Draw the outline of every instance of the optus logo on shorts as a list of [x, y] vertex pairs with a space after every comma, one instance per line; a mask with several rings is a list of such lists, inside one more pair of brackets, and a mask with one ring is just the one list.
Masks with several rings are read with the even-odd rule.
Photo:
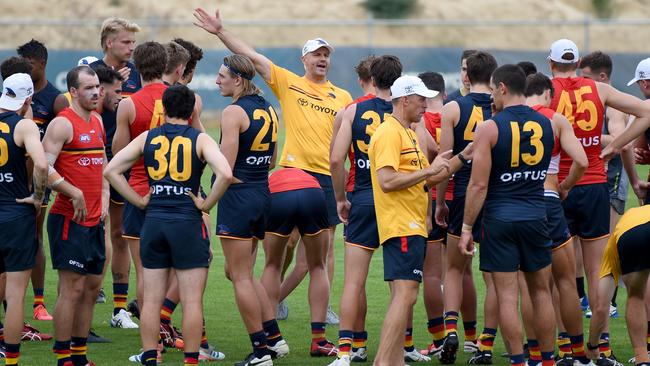
[[84, 264], [81, 263], [77, 261], [73, 260], [69, 260], [69, 264], [78, 268], [84, 269], [82, 268], [84, 268]]
[[420, 277], [424, 276], [423, 275], [423, 272], [422, 271], [418, 269], [414, 269], [413, 271], [413, 275], [414, 274]]

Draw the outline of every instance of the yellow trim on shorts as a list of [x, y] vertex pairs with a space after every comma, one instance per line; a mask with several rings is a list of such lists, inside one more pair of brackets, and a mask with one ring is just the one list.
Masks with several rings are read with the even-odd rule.
[[120, 202], [116, 201], [112, 199], [110, 199], [110, 202], [115, 204], [118, 205], [122, 206], [124, 205], [124, 201]]
[[318, 230], [317, 232], [313, 233], [306, 233], [300, 235], [302, 236], [315, 236], [321, 233], [326, 230], [331, 230], [331, 227], [329, 227], [327, 228]]
[[266, 231], [265, 234], [269, 234], [285, 238], [289, 238], [291, 234], [283, 235], [285, 234], [275, 233], [277, 232]]
[[459, 236], [457, 236], [448, 232], [447, 235], [448, 236], [450, 236], [459, 240], [461, 237]]
[[253, 240], [254, 238], [255, 237], [250, 237], [246, 238], [230, 236], [222, 235], [215, 235], [218, 237], [224, 239], [243, 240]]
[[578, 235], [579, 239], [587, 241], [593, 241], [610, 237], [611, 235], [611, 233], [607, 233], [609, 234], [606, 234], [596, 238], [584, 238], [579, 236]]
[[563, 243], [552, 249], [552, 251], [556, 251], [564, 247], [574, 240], [574, 236], [571, 236], [568, 240]]
[[444, 238], [440, 239], [432, 240], [427, 240], [426, 244], [434, 244], [441, 243], [441, 245], [444, 241]]
[[122, 234], [122, 238], [127, 239], [136, 240], [140, 240], [140, 237], [132, 236], [124, 234]]
[[369, 248], [369, 247], [358, 244], [353, 243], [345, 241], [344, 244], [347, 245], [360, 248], [371, 252], [373, 253], [379, 248]]

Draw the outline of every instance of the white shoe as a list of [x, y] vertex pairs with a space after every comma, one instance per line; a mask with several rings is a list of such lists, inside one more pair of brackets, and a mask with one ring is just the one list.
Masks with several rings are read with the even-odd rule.
[[139, 325], [132, 321], [131, 316], [126, 310], [122, 309], [117, 313], [119, 314], [114, 315], [110, 321], [110, 325], [115, 328], [134, 329], [139, 329]]
[[225, 354], [216, 350], [213, 346], [209, 346], [211, 347], [205, 348], [200, 347], [199, 350], [199, 361], [202, 362], [210, 362], [217, 361], [225, 359]]
[[476, 353], [479, 349], [478, 343], [476, 340], [475, 342], [469, 341], [465, 341], [464, 344], [464, 353], [468, 353], [472, 354]]
[[326, 318], [326, 323], [332, 325], [338, 325], [339, 323], [339, 316], [332, 310], [331, 306], [328, 306], [328, 308]]
[[286, 341], [284, 339], [280, 341], [279, 341], [274, 345], [276, 346], [267, 346], [270, 352], [275, 353], [275, 357], [278, 358], [282, 358], [289, 354], [290, 350], [288, 345]]
[[336, 359], [327, 366], [350, 366], [350, 356], [341, 356], [343, 357], [339, 358]]
[[273, 362], [271, 356], [267, 354], [261, 358], [256, 358], [253, 353], [243, 361], [236, 363], [235, 366], [273, 366]]
[[288, 306], [284, 300], [278, 304], [278, 305], [276, 313], [276, 320], [286, 320], [288, 317]]
[[368, 358], [367, 348], [365, 347], [360, 347], [355, 351], [351, 351], [350, 356], [351, 363], [352, 362], [366, 362]]
[[427, 362], [431, 361], [431, 357], [421, 354], [419, 350], [415, 349], [414, 350], [410, 352], [404, 351], [404, 360], [406, 361], [419, 362]]

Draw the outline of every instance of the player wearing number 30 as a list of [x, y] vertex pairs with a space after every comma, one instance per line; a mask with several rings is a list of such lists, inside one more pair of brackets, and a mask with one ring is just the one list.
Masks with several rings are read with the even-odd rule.
[[517, 65], [503, 65], [493, 72], [490, 85], [497, 113], [478, 127], [475, 133], [474, 160], [467, 191], [462, 230], [459, 246], [461, 253], [470, 256], [474, 254], [474, 241], [472, 237], [472, 227], [482, 207], [483, 212], [480, 260], [480, 269], [492, 273], [499, 306], [499, 324], [510, 347], [511, 365], [523, 366], [524, 360], [519, 318], [516, 314], [518, 302], [517, 270], [523, 271], [532, 297], [536, 321], [535, 325], [544, 364], [553, 363], [553, 348], [554, 320], [550, 288], [551, 241], [547, 231], [544, 183], [554, 144], [554, 135], [551, 123], [546, 117], [524, 104], [525, 100], [524, 93], [527, 77]]
[[[188, 121], [194, 108], [195, 94], [184, 85], [170, 87], [163, 93], [162, 100], [165, 111], [164, 124], [140, 135], [116, 155], [106, 169], [104, 174], [118, 192], [136, 208], [147, 211], [141, 234], [140, 256], [143, 267], [143, 281], [147, 290], [141, 313], [141, 335], [144, 352], [141, 358], [144, 365], [156, 365], [156, 352], [159, 336], [159, 315], [167, 288], [167, 279], [171, 268], [175, 269], [179, 284], [181, 301], [184, 307], [183, 325], [185, 364], [197, 364], [202, 326], [202, 299], [210, 256], [208, 233], [202, 221], [202, 211], [207, 212], [213, 207], [226, 190], [231, 180], [232, 174], [226, 160], [213, 139], [188, 125]], [[142, 158], [151, 193], [143, 196], [128, 184], [123, 174]], [[210, 193], [205, 200], [197, 198], [201, 176], [207, 162], [217, 177]]]

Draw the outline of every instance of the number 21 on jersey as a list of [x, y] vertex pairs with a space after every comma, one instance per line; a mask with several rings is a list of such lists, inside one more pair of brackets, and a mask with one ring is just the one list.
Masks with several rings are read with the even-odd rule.
[[263, 142], [268, 134], [269, 130], [271, 130], [271, 138], [270, 142], [275, 142], [277, 141], [278, 127], [278, 118], [276, 113], [272, 106], [269, 106], [268, 110], [260, 109], [256, 109], [253, 113], [253, 119], [257, 122], [261, 121], [262, 125], [251, 146], [251, 150], [261, 152], [268, 151], [271, 147], [269, 142]]

